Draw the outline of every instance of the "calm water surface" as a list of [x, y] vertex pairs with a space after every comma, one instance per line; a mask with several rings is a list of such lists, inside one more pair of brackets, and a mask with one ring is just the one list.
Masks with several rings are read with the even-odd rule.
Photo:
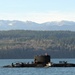
[[[64, 67], [60, 68], [56, 67], [58, 68], [53, 67], [45, 68], [2, 68], [2, 66], [10, 64], [13, 62], [29, 62], [34, 60], [30, 59], [0, 59], [0, 75], [75, 75], [75, 68], [73, 67]], [[64, 60], [70, 62], [75, 63], [75, 59], [53, 59], [50, 61], [55, 62], [59, 62], [60, 60]]]

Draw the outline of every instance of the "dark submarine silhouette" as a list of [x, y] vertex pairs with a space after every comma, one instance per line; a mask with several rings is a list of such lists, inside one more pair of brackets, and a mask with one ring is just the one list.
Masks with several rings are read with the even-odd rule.
[[28, 62], [29, 63], [19, 62], [20, 63], [16, 62], [18, 63], [13, 63], [10, 65], [2, 66], [5, 67], [11, 68], [22, 67], [75, 67], [75, 64], [73, 63], [69, 63], [66, 61], [59, 61], [59, 63], [53, 63], [52, 64], [50, 55], [46, 54], [44, 55], [37, 55], [34, 57], [34, 61], [30, 63]]

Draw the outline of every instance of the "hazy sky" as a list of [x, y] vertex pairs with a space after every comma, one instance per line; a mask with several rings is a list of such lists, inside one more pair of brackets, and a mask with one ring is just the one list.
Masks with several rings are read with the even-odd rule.
[[25, 21], [29, 20], [27, 21], [32, 21], [40, 23], [50, 21], [57, 21], [66, 20], [75, 21], [75, 0], [0, 0], [0, 20], [18, 20]]

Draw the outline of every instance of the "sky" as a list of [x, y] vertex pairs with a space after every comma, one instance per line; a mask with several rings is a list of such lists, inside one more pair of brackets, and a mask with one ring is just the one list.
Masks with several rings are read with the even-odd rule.
[[16, 20], [27, 21], [31, 21], [39, 23], [47, 22], [56, 21], [68, 20], [69, 21], [75, 21], [75, 0], [0, 0], [0, 20]]

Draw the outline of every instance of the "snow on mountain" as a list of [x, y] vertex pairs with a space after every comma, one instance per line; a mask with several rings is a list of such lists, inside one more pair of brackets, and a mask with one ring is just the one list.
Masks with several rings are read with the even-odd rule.
[[0, 20], [0, 30], [17, 30], [15, 29], [20, 30], [66, 30], [75, 31], [75, 22], [71, 21], [65, 21], [55, 22], [57, 21], [50, 22], [46, 22], [41, 24], [30, 21], [22, 22], [24, 21], [12, 20], [14, 21], [6, 20]]

